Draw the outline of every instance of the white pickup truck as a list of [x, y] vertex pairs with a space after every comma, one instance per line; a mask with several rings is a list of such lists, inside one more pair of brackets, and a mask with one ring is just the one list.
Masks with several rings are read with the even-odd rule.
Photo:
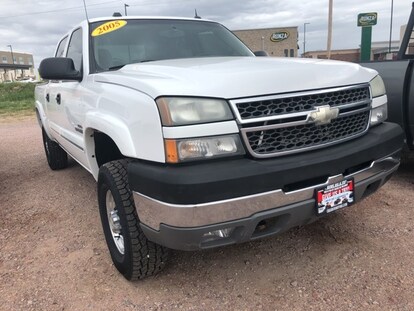
[[307, 224], [322, 216], [358, 201], [380, 188], [398, 168], [403, 139], [401, 127], [387, 122], [387, 98], [382, 80], [375, 71], [350, 63], [309, 59], [257, 57], [235, 36], [219, 23], [197, 19], [154, 17], [111, 17], [86, 20], [64, 36], [56, 47], [55, 57], [42, 60], [39, 70], [41, 77], [49, 82], [36, 87], [36, 111], [42, 130], [46, 156], [51, 169], [62, 169], [68, 165], [68, 154], [93, 175], [96, 180], [99, 206], [103, 229], [110, 253], [116, 267], [129, 281], [158, 273], [165, 264], [169, 249], [193, 250], [210, 248], [253, 240], [282, 232], [292, 227]]

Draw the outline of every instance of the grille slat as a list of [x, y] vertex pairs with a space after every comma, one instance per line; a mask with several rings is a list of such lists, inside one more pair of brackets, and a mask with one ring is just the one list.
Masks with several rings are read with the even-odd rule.
[[317, 94], [296, 96], [292, 93], [292, 97], [277, 98], [267, 100], [239, 103], [236, 105], [242, 120], [280, 115], [313, 110], [315, 106], [328, 105], [332, 107], [370, 100], [369, 87], [361, 87], [359, 88], [355, 88]]
[[250, 146], [254, 153], [261, 155], [272, 153], [280, 153], [327, 144], [363, 133], [366, 129], [370, 114], [369, 110], [364, 112], [336, 119], [328, 124], [318, 126], [314, 124], [308, 124], [282, 128], [278, 128], [262, 131], [247, 132], [246, 135]]
[[[250, 100], [244, 99], [232, 102], [233, 107], [238, 113], [238, 119], [241, 126], [244, 140], [251, 154], [255, 157], [271, 157], [317, 149], [343, 141], [360, 136], [367, 131], [369, 126], [371, 98], [369, 86], [366, 84], [362, 85], [326, 90], [296, 93], [254, 98]], [[339, 107], [339, 116], [326, 124], [317, 124], [310, 121], [309, 116], [310, 111], [319, 111], [319, 106]]]

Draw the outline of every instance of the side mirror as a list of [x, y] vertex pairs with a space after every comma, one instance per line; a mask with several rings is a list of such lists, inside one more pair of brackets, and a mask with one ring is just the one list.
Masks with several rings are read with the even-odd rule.
[[265, 56], [269, 56], [267, 52], [265, 51], [255, 51], [254, 54], [256, 56], [261, 57]]
[[79, 71], [75, 69], [73, 61], [71, 58], [57, 57], [47, 58], [41, 61], [39, 68], [39, 73], [42, 78], [48, 80], [71, 80], [82, 81], [82, 75]]

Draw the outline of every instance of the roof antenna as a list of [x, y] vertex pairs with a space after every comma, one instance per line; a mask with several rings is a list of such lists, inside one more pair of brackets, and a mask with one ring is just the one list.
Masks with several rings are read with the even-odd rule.
[[86, 2], [87, 1], [83, 0], [84, 7], [86, 18], [86, 19], [88, 22], [89, 24], [89, 20], [86, 6]]
[[195, 14], [194, 18], [198, 19], [202, 19], [201, 18], [198, 14], [196, 8], [195, 10]]

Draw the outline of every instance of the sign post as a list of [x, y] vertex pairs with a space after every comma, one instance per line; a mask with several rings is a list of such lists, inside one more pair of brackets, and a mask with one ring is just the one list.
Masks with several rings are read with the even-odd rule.
[[360, 13], [358, 16], [358, 27], [362, 27], [361, 36], [361, 45], [360, 58], [361, 62], [366, 61], [370, 61], [371, 55], [372, 30], [372, 26], [377, 25], [377, 13], [373, 12], [369, 13]]

